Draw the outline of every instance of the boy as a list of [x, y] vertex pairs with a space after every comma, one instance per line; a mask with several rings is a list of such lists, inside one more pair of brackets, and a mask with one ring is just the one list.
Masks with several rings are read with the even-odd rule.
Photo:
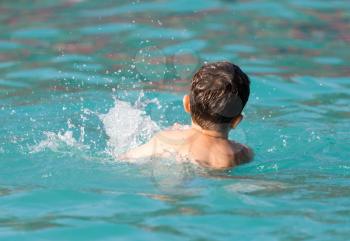
[[202, 66], [192, 79], [190, 94], [183, 96], [183, 102], [184, 110], [191, 115], [192, 125], [188, 128], [179, 128], [177, 124], [171, 129], [162, 131], [158, 133], [147, 143], [132, 150], [121, 156], [121, 159], [135, 159], [149, 157], [182, 157], [193, 162], [205, 167], [215, 169], [226, 169], [231, 168], [239, 164], [245, 163], [252, 159], [253, 154], [250, 148], [244, 145], [229, 140], [228, 135], [230, 130], [235, 128], [239, 124], [243, 117], [241, 113], [248, 100], [250, 92], [250, 82], [248, 76], [237, 66], [228, 62], [217, 62]]

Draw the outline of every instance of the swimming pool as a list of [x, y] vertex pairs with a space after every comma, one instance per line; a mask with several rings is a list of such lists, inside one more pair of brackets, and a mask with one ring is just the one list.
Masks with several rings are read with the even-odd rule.
[[[329, 240], [346, 240], [350, 233], [350, 175], [349, 144], [350, 54], [349, 50], [350, 6], [346, 0], [328, 2], [320, 0], [246, 1], [203, 0], [199, 1], [114, 1], [52, 0], [34, 1], [30, 4], [7, 0], [0, 3], [0, 234], [1, 240], [111, 240], [127, 238], [134, 240], [234, 240], [301, 240], [306, 239]], [[255, 150], [256, 156], [253, 162], [224, 173], [207, 173], [191, 166], [175, 164], [166, 160], [154, 160], [138, 165], [119, 163], [112, 154], [144, 141], [157, 129], [167, 127], [176, 122], [188, 124], [190, 119], [182, 110], [182, 95], [186, 92], [191, 75], [204, 61], [228, 60], [238, 64], [250, 75], [252, 83], [251, 97], [245, 111], [246, 117], [238, 129], [231, 133], [232, 138], [248, 144]]]

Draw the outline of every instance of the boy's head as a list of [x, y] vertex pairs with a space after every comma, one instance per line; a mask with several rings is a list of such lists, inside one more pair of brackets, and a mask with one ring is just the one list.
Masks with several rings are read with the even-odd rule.
[[247, 75], [237, 66], [228, 62], [217, 62], [203, 65], [194, 76], [192, 80], [190, 94], [184, 98], [184, 102], [185, 110], [190, 112], [193, 122], [204, 129], [222, 130], [238, 124], [242, 117], [241, 113], [248, 100], [250, 92], [250, 81]]

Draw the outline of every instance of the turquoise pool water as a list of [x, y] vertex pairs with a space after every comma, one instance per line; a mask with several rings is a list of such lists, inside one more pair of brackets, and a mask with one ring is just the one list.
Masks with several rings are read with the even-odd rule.
[[[114, 240], [118, 239], [147, 240], [345, 240], [350, 236], [350, 162], [349, 158], [350, 78], [350, 4], [345, 0], [328, 1], [316, 0], [248, 1], [200, 0], [121, 1], [47, 0], [26, 2], [5, 0], [0, 5], [0, 240]], [[182, 111], [181, 100], [193, 73], [204, 61], [229, 60], [241, 66], [250, 75], [252, 82], [252, 95], [245, 111], [246, 119], [237, 130], [231, 133], [232, 138], [248, 144], [255, 150], [256, 156], [254, 162], [223, 173], [208, 173], [192, 166], [175, 164], [169, 160], [153, 160], [137, 165], [117, 162], [113, 154], [144, 141], [157, 129], [167, 127], [176, 122], [189, 124], [189, 117]]]

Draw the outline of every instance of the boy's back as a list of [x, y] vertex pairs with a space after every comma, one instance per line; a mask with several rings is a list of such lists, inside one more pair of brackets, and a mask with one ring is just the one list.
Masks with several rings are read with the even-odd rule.
[[232, 167], [242, 163], [248, 162], [251, 158], [251, 152], [249, 148], [243, 145], [225, 138], [211, 136], [201, 133], [200, 130], [192, 129], [186, 130], [174, 130], [162, 131], [155, 136], [157, 151], [162, 157], [171, 151], [177, 156], [201, 165], [205, 167], [211, 167], [209, 168], [219, 169]]
[[252, 158], [253, 154], [249, 147], [233, 141], [220, 137], [211, 136], [201, 133], [201, 131], [192, 128], [182, 129], [177, 126], [176, 130], [165, 130], [158, 133], [145, 145], [139, 147], [129, 152], [121, 158], [128, 159], [135, 159], [143, 157], [158, 157], [175, 158], [180, 161], [190, 161], [205, 167], [217, 169], [224, 169], [248, 162]]

